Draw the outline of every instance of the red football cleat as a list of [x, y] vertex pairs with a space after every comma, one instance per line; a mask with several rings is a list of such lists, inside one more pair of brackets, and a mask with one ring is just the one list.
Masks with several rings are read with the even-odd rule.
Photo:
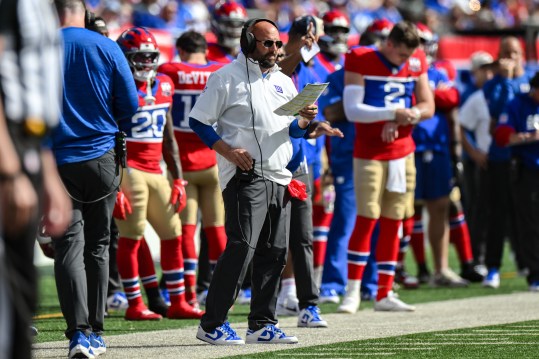
[[136, 321], [153, 320], [161, 320], [163, 317], [159, 314], [153, 312], [148, 309], [144, 306], [142, 307], [130, 307], [126, 310], [125, 317], [126, 320]]
[[167, 314], [167, 318], [172, 319], [200, 319], [204, 313], [201, 309], [195, 308], [191, 306], [185, 302], [169, 307]]

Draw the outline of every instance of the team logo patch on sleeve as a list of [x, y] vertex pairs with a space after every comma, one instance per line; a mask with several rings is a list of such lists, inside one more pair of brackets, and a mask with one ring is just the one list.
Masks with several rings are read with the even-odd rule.
[[172, 87], [171, 87], [170, 83], [166, 82], [162, 82], [161, 85], [161, 89], [163, 93], [164, 96], [171, 96], [172, 91]]
[[283, 91], [282, 87], [275, 85], [273, 86], [275, 87], [277, 92], [279, 93], [283, 93]]
[[418, 58], [414, 57], [410, 57], [409, 62], [409, 66], [410, 70], [414, 72], [418, 72], [421, 71], [421, 62]]

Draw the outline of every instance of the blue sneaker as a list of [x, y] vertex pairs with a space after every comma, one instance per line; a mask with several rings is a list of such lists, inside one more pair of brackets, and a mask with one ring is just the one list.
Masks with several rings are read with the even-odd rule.
[[91, 346], [89, 338], [81, 331], [76, 331], [70, 341], [68, 358], [95, 358], [95, 356]]
[[482, 285], [484, 287], [497, 289], [500, 285], [500, 279], [499, 270], [496, 268], [489, 268], [488, 272], [486, 276], [483, 280]]
[[207, 332], [199, 325], [196, 338], [205, 342], [209, 343], [213, 345], [241, 345], [245, 344], [244, 340], [236, 334], [236, 333], [230, 326], [230, 322], [225, 322], [224, 324], [216, 328], [212, 332]]
[[309, 307], [302, 309], [298, 317], [298, 327], [319, 328], [324, 328], [328, 326], [327, 322], [321, 318], [319, 314], [321, 310], [316, 306], [309, 306]]
[[163, 298], [166, 304], [169, 306], [171, 305], [170, 296], [167, 289], [165, 288], [161, 288], [161, 295]]
[[535, 281], [531, 283], [530, 283], [529, 287], [529, 291], [532, 292], [539, 292], [539, 281]]
[[236, 301], [241, 305], [249, 305], [251, 301], [251, 288], [246, 288], [241, 290], [240, 291]]
[[340, 298], [338, 294], [335, 289], [331, 289], [323, 288], [320, 291], [319, 299], [319, 303], [333, 303], [337, 304], [340, 302]]
[[126, 295], [122, 292], [117, 292], [107, 298], [107, 309], [112, 311], [117, 310], [126, 310], [128, 307], [128, 303]]
[[246, 339], [246, 343], [251, 344], [294, 344], [298, 343], [298, 339], [294, 336], [288, 336], [279, 328], [274, 325], [270, 324], [256, 331], [251, 330], [247, 330]]
[[96, 357], [102, 354], [106, 353], [106, 345], [102, 337], [94, 333], [92, 333], [89, 338], [90, 340], [91, 349]]

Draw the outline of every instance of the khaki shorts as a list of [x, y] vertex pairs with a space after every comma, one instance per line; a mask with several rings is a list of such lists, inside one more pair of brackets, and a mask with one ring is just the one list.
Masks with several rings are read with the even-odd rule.
[[186, 187], [187, 197], [187, 205], [180, 215], [183, 224], [187, 224], [196, 225], [198, 218], [198, 210], [201, 210], [203, 228], [212, 227], [224, 226], [224, 206], [219, 184], [217, 165], [210, 168], [199, 171], [183, 172], [183, 178], [189, 183]]
[[356, 198], [357, 214], [367, 218], [377, 219], [381, 216], [399, 221], [411, 212], [413, 216], [413, 199], [415, 187], [415, 178], [416, 174], [414, 158], [414, 154], [412, 153], [406, 157], [406, 193], [389, 192], [385, 189], [387, 180], [388, 170], [388, 161], [371, 160], [354, 158], [354, 183]]
[[146, 226], [146, 220], [150, 223], [156, 232], [160, 239], [164, 240], [176, 238], [182, 234], [180, 218], [169, 203], [171, 192], [171, 188], [167, 179], [161, 174], [150, 173], [131, 168], [123, 169], [123, 176], [121, 188], [128, 197], [130, 201], [132, 209], [132, 213], [127, 215], [126, 221], [116, 220], [121, 237], [140, 240], [144, 234]]

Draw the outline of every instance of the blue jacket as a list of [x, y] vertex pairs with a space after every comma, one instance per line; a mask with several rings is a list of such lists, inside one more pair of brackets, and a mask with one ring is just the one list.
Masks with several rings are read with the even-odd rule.
[[135, 82], [126, 59], [123, 53], [115, 42], [97, 33], [81, 28], [70, 27], [62, 30], [64, 45], [64, 80], [62, 117], [58, 126], [52, 134], [52, 147], [58, 165], [86, 161], [100, 157], [114, 146], [115, 134], [118, 130], [117, 121], [128, 118], [134, 115], [138, 106], [138, 98]]

